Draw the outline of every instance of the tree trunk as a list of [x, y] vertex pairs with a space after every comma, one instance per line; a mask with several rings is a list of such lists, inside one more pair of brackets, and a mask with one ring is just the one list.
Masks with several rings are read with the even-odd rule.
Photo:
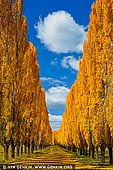
[[89, 146], [89, 157], [91, 157], [91, 148]]
[[21, 146], [21, 155], [23, 155], [23, 143]]
[[80, 155], [82, 155], [82, 148], [80, 148]]
[[73, 144], [71, 147], [71, 151], [74, 152], [75, 148], [75, 146]]
[[38, 149], [37, 144], [35, 147], [36, 152]]
[[85, 156], [87, 156], [87, 147], [86, 145], [85, 152]]
[[92, 159], [94, 159], [94, 153], [95, 149], [93, 143], [92, 145]]
[[28, 143], [28, 154], [30, 154], [30, 143]]
[[24, 154], [28, 153], [27, 152], [27, 148], [25, 143], [24, 145]]
[[102, 144], [100, 148], [101, 150], [101, 163], [105, 163], [105, 146], [103, 145]]
[[37, 150], [41, 149], [40, 148], [39, 144], [38, 146], [37, 144]]
[[69, 144], [68, 149], [70, 152], [71, 150], [71, 148]]
[[98, 160], [99, 159], [98, 156], [98, 146], [95, 147], [96, 159]]
[[19, 156], [20, 144], [18, 141], [16, 148], [16, 156]]
[[112, 147], [108, 147], [109, 153], [109, 163], [112, 164], [113, 164], [112, 155]]
[[11, 142], [11, 158], [15, 158], [15, 147], [13, 139]]
[[73, 150], [71, 151], [76, 152], [76, 148], [74, 144], [73, 146]]
[[35, 152], [34, 151], [34, 138], [31, 143], [31, 153]]
[[8, 153], [9, 145], [5, 144], [4, 149], [4, 159], [7, 160], [8, 160]]
[[77, 153], [79, 156], [79, 148], [77, 148]]
[[82, 153], [84, 156], [85, 151], [84, 153], [84, 146], [82, 149]]

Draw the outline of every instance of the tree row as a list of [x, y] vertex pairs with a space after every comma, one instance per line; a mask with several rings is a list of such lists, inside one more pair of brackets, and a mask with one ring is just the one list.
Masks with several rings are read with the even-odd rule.
[[105, 161], [105, 149], [108, 148], [109, 152], [109, 159], [111, 164], [112, 162], [113, 135], [113, 0], [97, 0], [92, 6], [92, 11], [90, 15], [90, 21], [88, 30], [87, 35], [87, 39], [84, 43], [83, 50], [83, 56], [79, 63], [79, 70], [78, 74], [77, 79], [72, 86], [66, 100], [66, 109], [63, 115], [63, 121], [61, 125], [60, 130], [53, 133], [53, 142], [58, 143], [69, 148], [73, 149], [78, 148], [80, 154], [85, 153], [83, 154], [88, 155], [89, 150], [89, 157], [92, 152], [92, 158], [96, 157], [98, 160], [98, 149], [102, 150], [101, 151], [101, 162], [104, 163]]
[[[39, 76], [39, 67], [37, 59], [37, 53], [35, 47], [29, 42], [28, 38], [26, 18], [23, 14], [23, 0], [1, 0], [0, 5], [0, 33], [1, 31], [0, 40], [0, 145], [4, 147], [4, 158], [8, 160], [8, 150], [11, 145], [11, 157], [15, 158], [15, 147], [17, 151], [17, 156], [19, 153], [23, 154], [23, 144], [24, 146], [24, 152], [28, 151], [28, 153], [33, 152], [35, 146], [43, 146], [51, 144], [51, 139], [52, 131], [49, 122], [48, 113], [45, 100], [45, 91], [41, 88], [41, 84]], [[28, 148], [26, 151], [26, 147]]]

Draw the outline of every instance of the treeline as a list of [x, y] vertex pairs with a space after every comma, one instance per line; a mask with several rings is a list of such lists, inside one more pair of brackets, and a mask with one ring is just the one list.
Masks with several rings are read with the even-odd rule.
[[98, 149], [101, 150], [101, 162], [104, 163], [105, 161], [105, 149], [108, 148], [109, 152], [109, 157], [110, 163], [113, 163], [112, 155], [113, 141], [113, 0], [97, 0], [92, 6], [92, 11], [90, 15], [90, 21], [88, 30], [87, 35], [87, 39], [84, 43], [84, 50], [82, 59], [79, 62], [79, 70], [78, 74], [77, 79], [74, 84], [73, 84], [67, 97], [66, 104], [66, 109], [63, 115], [63, 121], [59, 131], [53, 132], [53, 143], [57, 143], [70, 149], [74, 150], [78, 148], [80, 154], [83, 154], [91, 156], [91, 154], [93, 159], [95, 155], [98, 160]]
[[[14, 158], [15, 156], [15, 147], [17, 151], [17, 155], [23, 154], [23, 145], [24, 147], [24, 151], [29, 153], [34, 151], [34, 147], [41, 146], [49, 145], [51, 142], [52, 131], [49, 123], [48, 114], [45, 101], [45, 91], [41, 88], [41, 84], [39, 76], [39, 67], [37, 59], [37, 53], [35, 47], [29, 42], [28, 38], [26, 18], [23, 14], [23, 0], [1, 0], [0, 3], [0, 64], [0, 145], [4, 147], [4, 158], [8, 160], [8, 153], [9, 145], [11, 148], [11, 157]], [[26, 147], [28, 148], [26, 151]]]

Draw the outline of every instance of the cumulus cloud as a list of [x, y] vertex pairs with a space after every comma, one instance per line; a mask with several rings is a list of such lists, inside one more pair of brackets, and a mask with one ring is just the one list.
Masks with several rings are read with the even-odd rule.
[[60, 127], [62, 120], [62, 116], [60, 115], [55, 115], [49, 114], [49, 118], [50, 124], [53, 130], [58, 130]]
[[69, 69], [67, 68], [72, 68], [74, 70], [78, 71], [78, 60], [73, 56], [67, 56], [63, 58], [61, 62], [61, 66], [64, 68]]
[[58, 85], [62, 86], [60, 85], [65, 86], [66, 86], [66, 83], [62, 81], [55, 79], [54, 79], [51, 77], [42, 77], [40, 78], [42, 82], [45, 82], [49, 84], [49, 85], [60, 86]]
[[76, 52], [79, 53], [83, 51], [83, 43], [86, 38], [86, 34], [85, 29], [86, 29], [83, 25], [79, 25], [70, 14], [65, 11], [59, 11], [55, 12], [52, 12], [54, 13], [50, 14], [42, 20], [42, 18], [39, 18], [39, 21], [37, 25], [35, 25], [35, 28], [37, 32], [37, 38], [39, 38], [44, 45], [45, 43], [46, 48], [51, 51], [53, 52], [60, 53]]
[[67, 88], [63, 86], [59, 86], [55, 87], [52, 87], [47, 90], [49, 91], [46, 91], [46, 97], [47, 105], [49, 109], [58, 109], [66, 107], [65, 106], [66, 97], [69, 91], [69, 88]]

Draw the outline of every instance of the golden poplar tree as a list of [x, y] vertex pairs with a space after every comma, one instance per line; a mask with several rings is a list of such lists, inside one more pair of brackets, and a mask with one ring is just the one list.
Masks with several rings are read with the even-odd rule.
[[41, 89], [41, 106], [40, 104], [41, 110], [41, 120], [39, 130], [39, 144], [42, 148], [47, 145], [50, 145], [52, 142], [52, 132], [49, 122], [48, 112], [45, 99], [45, 93], [44, 89]]
[[[39, 144], [39, 131], [42, 118], [43, 125], [48, 127], [44, 129], [44, 136], [43, 143], [50, 144], [52, 138], [51, 133], [51, 129], [48, 118], [48, 112], [46, 107], [44, 95], [42, 95], [41, 84], [39, 74], [39, 67], [37, 59], [37, 53], [35, 47], [28, 41], [27, 34], [27, 24], [25, 16], [23, 14], [22, 9], [23, 1], [19, 0], [11, 1], [1, 0], [0, 5], [0, 25], [1, 23], [0, 30], [1, 34], [0, 39], [0, 68], [1, 66], [0, 73], [0, 143], [4, 148], [4, 158], [8, 160], [8, 149], [11, 144], [11, 157], [15, 158], [15, 149], [16, 147], [18, 156], [20, 152], [20, 145], [21, 147], [21, 155], [23, 152], [23, 144], [24, 146], [24, 151], [26, 154], [26, 147], [28, 147], [28, 151], [30, 154], [30, 147], [32, 152], [34, 151], [34, 147]], [[42, 108], [44, 109], [44, 113], [42, 115]]]
[[101, 150], [101, 162], [104, 163], [105, 161], [105, 148], [108, 147], [110, 160], [110, 163], [112, 163], [112, 140], [113, 126], [112, 122], [113, 116], [112, 115], [113, 90], [112, 85], [113, 77], [112, 73], [113, 69], [112, 57], [113, 53], [113, 4], [112, 0], [106, 1], [108, 0], [96, 0], [96, 2], [92, 4], [92, 11], [90, 15], [90, 21], [88, 30], [87, 35], [87, 39], [84, 43], [84, 50], [82, 59], [79, 62], [79, 70], [78, 74], [77, 79], [71, 88], [69, 94], [67, 98], [66, 106], [66, 110], [63, 116], [63, 121], [59, 133], [59, 139], [64, 137], [65, 143], [61, 139], [61, 143], [69, 146], [73, 142], [84, 154], [84, 147], [86, 147], [86, 153], [87, 151], [87, 145], [89, 149], [89, 156], [92, 149], [92, 158], [94, 158], [94, 147], [96, 150], [96, 157], [98, 157], [98, 148], [102, 149]]

